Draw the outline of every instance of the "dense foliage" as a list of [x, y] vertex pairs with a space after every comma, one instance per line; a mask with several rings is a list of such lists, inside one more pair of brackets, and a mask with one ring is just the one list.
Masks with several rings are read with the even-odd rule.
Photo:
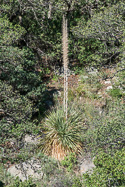
[[118, 62], [119, 58], [119, 54], [123, 52], [121, 48], [122, 48], [122, 44], [124, 43], [124, 39], [123, 35], [124, 31], [124, 3], [120, 2], [117, 4], [112, 6], [107, 8], [107, 7], [102, 6], [100, 11], [95, 13], [94, 9], [92, 12], [91, 18], [87, 23], [81, 19], [78, 24], [74, 29], [74, 33], [82, 40], [79, 45], [80, 52], [78, 56], [81, 62], [89, 63], [90, 62], [94, 64], [92, 65], [99, 65], [97, 66], [114, 63]]
[[[46, 155], [37, 158], [42, 161], [44, 174], [43, 181], [39, 181], [38, 186], [63, 186], [81, 187], [82, 185], [89, 186], [124, 186], [125, 181], [124, 174], [124, 164], [125, 122], [124, 108], [125, 86], [125, 21], [125, 0], [56, 0], [1, 0], [0, 3], [0, 160], [2, 161], [0, 165], [0, 185], [11, 185], [6, 179], [4, 168], [8, 160], [13, 163], [19, 162], [19, 158], [23, 160], [30, 157], [39, 150], [54, 157], [59, 158], [66, 156], [62, 163], [52, 160]], [[59, 66], [59, 71], [63, 70], [62, 66], [63, 62], [62, 51], [62, 19], [64, 14], [67, 19], [68, 25], [69, 69], [73, 70], [75, 74], [74, 78], [76, 79], [78, 74], [78, 86], [74, 86], [68, 90], [69, 104], [68, 119], [65, 119], [63, 108], [51, 107], [57, 103], [62, 103], [63, 98], [62, 93], [59, 100], [57, 99], [58, 95], [54, 95], [57, 91], [57, 87], [48, 87], [52, 84], [59, 81], [59, 77], [53, 73]], [[91, 174], [84, 175], [84, 179], [76, 176], [74, 170], [78, 163], [77, 154], [71, 153], [67, 156], [69, 152], [82, 153], [83, 150], [95, 157], [95, 163], [96, 167]], [[32, 150], [24, 149], [22, 141], [26, 134], [37, 134], [41, 140], [40, 146], [34, 151], [34, 146]], [[16, 179], [11, 186], [37, 186], [32, 179], [28, 181], [22, 182]], [[111, 89], [106, 90], [106, 85], [104, 81], [107, 78]], [[105, 66], [109, 71], [109, 67], [113, 67], [109, 74], [104, 70]], [[105, 105], [101, 105], [102, 100], [105, 100]], [[73, 101], [78, 108], [72, 105]], [[96, 72], [92, 74], [96, 67]], [[89, 69], [93, 71], [88, 73]], [[86, 106], [86, 100], [89, 107]], [[94, 103], [95, 107], [90, 104]], [[100, 91], [102, 95], [98, 95]]]
[[124, 176], [125, 168], [125, 150], [123, 149], [121, 150], [116, 152], [115, 155], [109, 155], [103, 152], [102, 152], [95, 158], [94, 162], [96, 166], [96, 167], [93, 172], [92, 175], [88, 174], [88, 173], [84, 175], [84, 183], [87, 187], [92, 186], [118, 186], [123, 187], [125, 184], [125, 174]]
[[112, 105], [110, 101], [109, 103], [109, 107], [108, 105], [105, 111], [104, 110], [101, 116], [96, 113], [90, 112], [90, 114], [91, 118], [88, 120], [90, 125], [89, 126], [88, 130], [85, 135], [85, 140], [90, 149], [97, 153], [98, 153], [98, 151], [102, 149], [106, 151], [107, 152], [114, 152], [119, 149], [123, 148], [125, 139], [124, 135], [125, 129], [124, 123], [125, 119], [124, 110], [124, 105], [119, 103], [120, 102], [114, 102]]

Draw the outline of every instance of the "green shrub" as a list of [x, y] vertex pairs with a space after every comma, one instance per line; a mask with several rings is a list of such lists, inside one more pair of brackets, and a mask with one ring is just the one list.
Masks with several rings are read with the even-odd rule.
[[58, 81], [59, 77], [60, 76], [54, 75], [53, 76], [52, 80], [56, 82]]
[[7, 186], [10, 187], [37, 187], [36, 183], [35, 185], [31, 178], [27, 180], [23, 181], [25, 182], [19, 181], [21, 180], [17, 177], [12, 185]]
[[98, 111], [88, 111], [91, 112], [88, 114], [86, 110], [87, 120], [88, 129], [86, 132], [83, 136], [84, 145], [88, 148], [92, 150], [94, 153], [94, 154], [98, 152], [101, 149], [103, 149], [110, 152], [116, 151], [117, 149], [121, 149], [124, 145], [124, 137], [125, 127], [124, 123], [125, 121], [124, 108], [124, 104], [122, 104], [119, 102], [116, 101], [113, 103], [110, 102], [106, 109], [103, 111], [102, 112], [101, 117], [100, 114], [99, 115]]
[[123, 94], [122, 93], [120, 89], [118, 88], [114, 88], [113, 90], [112, 88], [109, 92], [109, 94], [113, 97], [121, 98]]
[[[121, 87], [123, 90], [124, 92], [125, 90], [125, 71], [122, 71], [118, 73], [118, 82], [116, 82], [116, 85]], [[122, 63], [123, 63], [123, 67], [124, 65], [124, 59]], [[122, 69], [123, 69], [123, 68], [122, 67]]]
[[81, 83], [76, 89], [76, 93], [78, 97], [81, 96], [87, 97], [92, 99], [94, 98], [98, 98], [97, 91], [98, 93], [98, 90], [102, 88], [102, 84], [100, 82], [100, 80], [99, 80], [97, 75], [89, 75], [85, 76], [81, 76]]
[[51, 175], [55, 175], [56, 171], [58, 171], [58, 162], [53, 158], [47, 156], [42, 153], [40, 153], [39, 156], [40, 162], [41, 160], [42, 169], [43, 173], [48, 177], [53, 176]]
[[[32, 124], [30, 123], [28, 122], [31, 120], [32, 114], [32, 105], [31, 101], [24, 96], [21, 95], [17, 92], [15, 91], [14, 93], [12, 86], [9, 85], [5, 82], [0, 81], [0, 111], [1, 109], [0, 116], [0, 127], [1, 125], [0, 132], [0, 141], [3, 141], [3, 139], [14, 137], [19, 135], [21, 138], [21, 135], [29, 130], [30, 131]], [[30, 127], [28, 127], [29, 125], [30, 124]]]
[[79, 85], [76, 90], [77, 97], [78, 96], [82, 96], [87, 97], [87, 91], [88, 91], [86, 87], [84, 86], [86, 85]]
[[68, 101], [71, 102], [75, 99], [75, 91], [71, 89], [69, 89], [68, 92]]
[[94, 165], [95, 163], [96, 169], [95, 167], [92, 174], [87, 173], [83, 175], [83, 176], [84, 182], [83, 180], [84, 185], [88, 187], [91, 186], [95, 187], [98, 186], [105, 186], [103, 187], [111, 186], [113, 187], [118, 186], [123, 187], [125, 184], [125, 174], [124, 176], [125, 170], [125, 149], [124, 149], [117, 151], [114, 155], [108, 154], [104, 152], [100, 152], [96, 157], [94, 160]]
[[73, 182], [73, 183], [72, 187], [82, 187], [82, 183], [80, 178], [78, 177], [74, 177]]
[[74, 166], [77, 162], [76, 156], [75, 153], [71, 153], [67, 156], [65, 156], [64, 160], [61, 161], [61, 164], [66, 167], [67, 171], [72, 171], [72, 170]]
[[56, 175], [51, 182], [51, 184], [47, 186], [51, 187], [53, 186], [56, 187], [60, 187], [58, 186], [63, 187], [71, 187], [73, 184], [73, 180], [75, 176], [70, 174], [70, 175], [67, 173], [63, 174], [65, 173], [59, 173], [58, 177], [57, 175]]
[[70, 68], [74, 71], [75, 75], [80, 74], [81, 75], [85, 74], [85, 71], [83, 67], [79, 66], [76, 65], [76, 66], [72, 68]]

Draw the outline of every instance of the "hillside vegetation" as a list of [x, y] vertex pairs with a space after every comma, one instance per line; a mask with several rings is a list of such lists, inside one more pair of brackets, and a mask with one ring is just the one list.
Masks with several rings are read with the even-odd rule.
[[[0, 3], [0, 186], [15, 187], [45, 186], [56, 187], [97, 187], [101, 186], [108, 187], [125, 186], [125, 90], [125, 2], [122, 0], [54, 0], [1, 0]], [[43, 174], [41, 178], [36, 179], [32, 176], [23, 181], [19, 178], [15, 178], [8, 173], [9, 169], [16, 164], [20, 164], [30, 160], [33, 158], [40, 162]], [[92, 160], [94, 167], [92, 171], [81, 172], [81, 167], [83, 160], [88, 158]], [[26, 137], [35, 137], [36, 143], [26, 144]]]

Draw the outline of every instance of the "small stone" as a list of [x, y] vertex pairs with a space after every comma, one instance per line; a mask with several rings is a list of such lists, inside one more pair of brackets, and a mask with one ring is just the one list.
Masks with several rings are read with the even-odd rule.
[[59, 91], [57, 91], [58, 96], [61, 97], [61, 92]]
[[61, 92], [57, 90], [57, 91], [53, 93], [53, 96], [56, 96], [61, 97]]
[[99, 90], [98, 95], [101, 95], [101, 92]]
[[111, 84], [111, 81], [109, 80], [104, 82], [106, 83], [104, 84]]
[[83, 76], [80, 78], [85, 79], [89, 78], [87, 77], [89, 76]]
[[97, 91], [99, 92], [97, 93], [99, 97], [102, 97], [102, 92], [101, 91]]
[[102, 95], [98, 95], [98, 98], [103, 98]]
[[114, 88], [112, 86], [108, 86], [106, 89], [109, 90]]
[[75, 74], [76, 73], [72, 72], [72, 75], [75, 76]]
[[119, 89], [124, 92], [122, 87], [120, 86], [118, 86]]
[[101, 115], [103, 111], [101, 109], [99, 112], [100, 116]]
[[88, 73], [91, 75], [97, 75], [97, 72], [96, 71], [92, 71]]

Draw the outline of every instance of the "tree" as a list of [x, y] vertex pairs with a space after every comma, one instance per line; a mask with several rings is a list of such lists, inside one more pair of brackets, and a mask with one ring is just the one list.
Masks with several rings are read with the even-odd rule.
[[[13, 91], [13, 87], [9, 85], [4, 81], [0, 81], [0, 127], [1, 125], [0, 132], [0, 143], [7, 138], [12, 137], [13, 137], [12, 128], [13, 127], [14, 127], [18, 124], [22, 124], [26, 130], [25, 126], [30, 120], [32, 116], [32, 103], [24, 96], [20, 95], [17, 91], [15, 92]], [[21, 135], [21, 132], [20, 133]]]
[[[23, 26], [18, 24], [16, 18], [13, 17], [18, 6], [17, 7], [18, 1], [13, 1], [13, 2], [5, 6], [4, 1], [1, 7], [2, 15], [0, 19], [0, 28], [1, 26], [0, 35], [0, 93], [0, 122], [1, 128], [0, 133], [1, 141], [9, 137], [13, 137], [14, 133], [12, 133], [12, 128], [17, 128], [17, 126], [20, 126], [20, 129], [24, 129], [21, 131], [25, 132], [23, 135], [31, 129], [29, 124], [29, 130], [27, 127], [30, 122], [33, 115], [39, 111], [39, 107], [43, 101], [44, 90], [44, 86], [41, 78], [41, 74], [37, 70], [37, 59], [32, 49], [24, 44], [23, 41], [27, 32], [27, 31]], [[13, 4], [14, 10], [11, 9]], [[19, 15], [14, 15], [17, 16]]]
[[119, 55], [121, 52], [121, 47], [123, 42], [124, 22], [123, 16], [125, 4], [121, 2], [117, 4], [107, 8], [102, 7], [100, 12], [98, 13], [93, 12], [92, 16], [91, 14], [91, 19], [86, 23], [81, 20], [80, 20], [78, 25], [75, 29], [74, 33], [83, 41], [83, 46], [81, 42], [79, 46], [81, 52], [80, 53], [79, 58], [83, 61], [91, 61], [93, 64], [98, 65], [104, 65], [108, 63], [110, 64], [118, 61], [119, 57]]

